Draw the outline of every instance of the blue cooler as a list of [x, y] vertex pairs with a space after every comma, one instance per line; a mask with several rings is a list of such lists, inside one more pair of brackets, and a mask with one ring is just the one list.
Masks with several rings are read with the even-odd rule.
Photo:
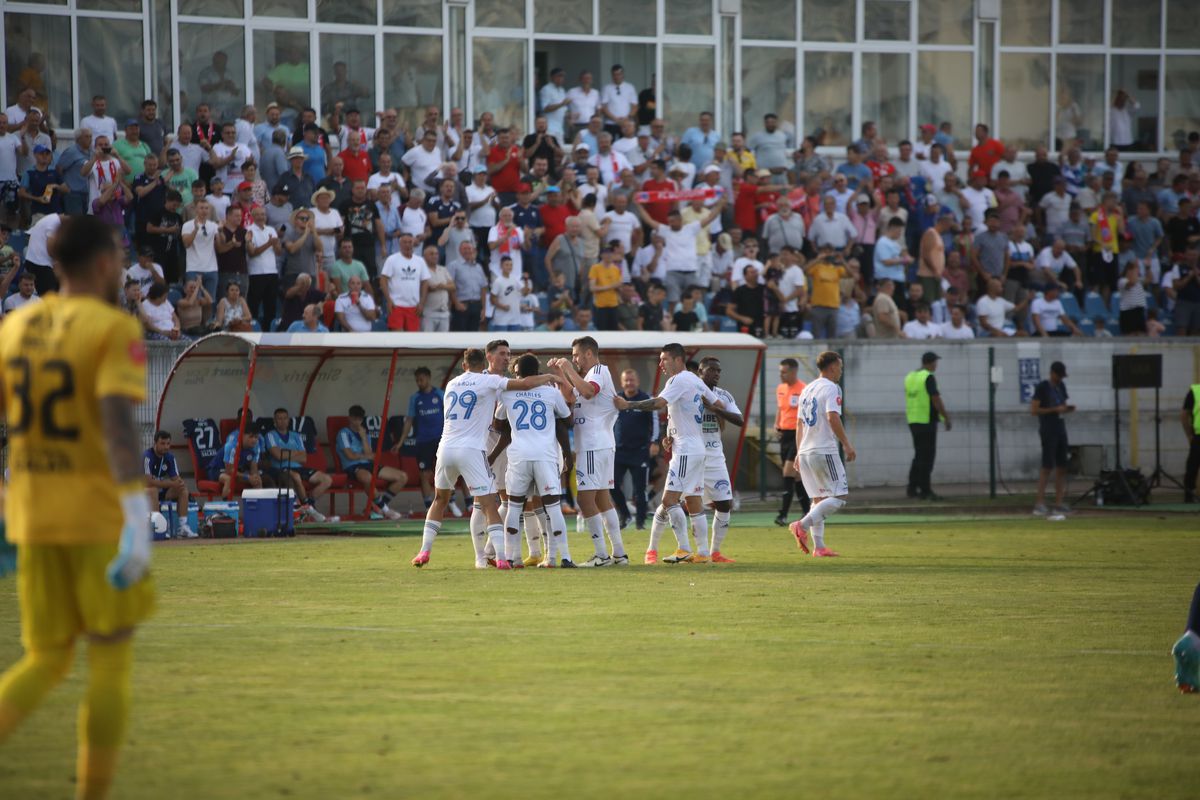
[[242, 506], [244, 526], [244, 536], [249, 537], [294, 536], [294, 494], [292, 490], [281, 492], [277, 489], [249, 489], [242, 492]]
[[241, 510], [240, 503], [227, 501], [210, 501], [205, 504], [204, 509], [205, 518], [210, 518], [215, 515], [225, 515], [232, 518], [236, 527], [237, 523], [241, 516]]
[[200, 528], [199, 523], [199, 507], [197, 503], [193, 502], [189, 502], [187, 512], [187, 523], [190, 529], [195, 532], [198, 532]]
[[165, 517], [167, 524], [167, 530], [160, 534], [158, 531], [154, 531], [153, 540], [160, 541], [173, 537], [176, 531], [178, 523], [178, 517], [176, 512], [177, 504], [175, 501], [165, 501], [160, 504], [159, 512]]

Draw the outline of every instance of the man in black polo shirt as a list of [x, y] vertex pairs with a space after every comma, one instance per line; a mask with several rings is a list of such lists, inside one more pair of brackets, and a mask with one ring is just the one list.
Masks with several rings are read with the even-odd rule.
[[741, 331], [760, 338], [764, 335], [765, 287], [761, 282], [757, 267], [747, 266], [744, 273], [744, 283], [734, 290], [732, 303], [727, 304], [726, 315], [738, 322]]
[[[619, 411], [614, 431], [616, 445], [614, 465], [614, 477], [613, 500], [623, 528], [627, 527], [630, 519], [627, 502], [622, 489], [625, 473], [629, 474], [632, 480], [637, 530], [644, 530], [648, 509], [646, 489], [650, 462], [658, 453], [659, 420], [657, 414], [631, 410]], [[627, 368], [621, 375], [622, 398], [630, 402], [647, 400], [650, 396], [641, 390], [637, 372]]]
[[[1062, 505], [1066, 488], [1066, 471], [1068, 456], [1068, 441], [1063, 414], [1074, 412], [1077, 407], [1067, 403], [1068, 393], [1064, 380], [1067, 376], [1066, 367], [1062, 362], [1056, 361], [1051, 364], [1049, 379], [1039, 383], [1035, 390], [1031, 404], [1031, 413], [1038, 417], [1042, 454], [1042, 463], [1039, 476], [1033, 513], [1040, 516], [1049, 514], [1060, 516], [1068, 510]], [[1043, 499], [1051, 470], [1055, 472], [1055, 507], [1048, 511]]]

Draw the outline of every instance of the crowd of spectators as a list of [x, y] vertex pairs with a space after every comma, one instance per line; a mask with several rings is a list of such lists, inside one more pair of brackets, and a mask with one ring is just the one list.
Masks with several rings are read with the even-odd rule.
[[979, 336], [1141, 335], [1200, 334], [1200, 135], [1192, 133], [1176, 158], [1125, 161], [1115, 146], [1093, 160], [1068, 139], [1055, 159], [1041, 146], [1029, 160], [977, 124], [969, 151], [956, 152], [951, 124], [923, 124], [913, 139], [886, 143], [868, 121], [859, 138], [833, 158], [817, 137], [796, 138], [770, 113], [757, 133], [717, 132], [711, 112], [687, 121], [653, 117], [653, 89], [637, 91], [616, 64], [599, 90], [587, 71], [571, 89], [559, 68], [540, 89], [533, 131], [499, 127], [489, 111], [468, 122], [461, 110], [429, 107], [415, 131], [401, 127], [396, 109], [362, 110], [338, 101], [324, 117], [309, 107], [287, 126], [277, 105], [243, 107], [235, 119], [220, 118], [203, 102], [174, 133], [163, 124], [152, 99], [122, 125], [107, 115], [106, 99], [99, 95], [64, 148], [36, 107], [11, 106], [0, 118], [0, 292], [6, 312], [55, 288], [52, 240], [64, 214], [91, 213], [110, 221], [126, 239], [130, 258], [122, 302], [143, 321], [149, 338], [179, 339], [217, 330], [343, 331], [556, 330], [744, 331], [760, 337], [973, 338]]

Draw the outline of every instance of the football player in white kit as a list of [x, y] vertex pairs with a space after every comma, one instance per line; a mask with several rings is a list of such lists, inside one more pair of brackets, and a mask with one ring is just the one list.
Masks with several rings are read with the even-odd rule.
[[[659, 396], [647, 400], [630, 402], [617, 395], [614, 400], [616, 408], [652, 412], [667, 408], [671, 427], [669, 432], [672, 449], [667, 481], [661, 504], [655, 512], [645, 564], [657, 563], [657, 541], [668, 524], [674, 530], [678, 546], [674, 553], [662, 560], [668, 563], [709, 563], [708, 541], [702, 534], [697, 537], [697, 552], [693, 555], [689, 541], [689, 516], [697, 531], [706, 531], [707, 527], [701, 501], [705, 472], [705, 447], [702, 427], [706, 408], [723, 406], [717, 395], [696, 375], [685, 369], [685, 348], [674, 342], [661, 348], [659, 368], [668, 379]], [[682, 497], [688, 511], [679, 503]]]
[[848, 487], [846, 472], [839, 456], [838, 443], [842, 445], [847, 462], [854, 462], [856, 454], [849, 441], [841, 420], [842, 394], [839, 384], [843, 369], [842, 359], [835, 351], [823, 351], [815, 361], [821, 376], [807, 385], [801, 394], [797, 428], [797, 447], [796, 466], [812, 503], [810, 510], [803, 518], [789, 525], [800, 549], [810, 553], [809, 540], [810, 533], [813, 541], [812, 556], [831, 557], [839, 555], [824, 545], [824, 520], [845, 506]]
[[[710, 557], [713, 563], [734, 563], [733, 559], [725, 558], [720, 549], [730, 526], [730, 516], [732, 505], [732, 486], [722, 440], [722, 430], [726, 422], [740, 428], [744, 425], [745, 420], [732, 395], [718, 385], [721, 374], [721, 363], [716, 356], [702, 358], [699, 367], [699, 376], [723, 404], [722, 408], [706, 407], [703, 417], [702, 430], [705, 448], [704, 486], [703, 501], [712, 503], [714, 510], [710, 547], [711, 553]], [[706, 535], [708, 531], [698, 530], [694, 533], [699, 537]]]
[[[457, 479], [461, 476], [471, 494], [480, 503], [486, 516], [488, 536], [499, 553], [504, 551], [504, 534], [497, 506], [496, 490], [483, 447], [488, 427], [494, 416], [497, 398], [502, 391], [526, 390], [556, 382], [554, 376], [540, 375], [517, 379], [482, 373], [487, 360], [483, 350], [469, 348], [464, 354], [463, 363], [464, 373], [451, 380], [445, 388], [444, 422], [443, 435], [438, 448], [435, 475], [435, 496], [426, 518], [420, 552], [412, 560], [413, 566], [420, 567], [429, 562], [432, 544], [438, 533]], [[509, 564], [504, 559], [497, 559], [496, 568], [509, 569]]]
[[[491, 452], [491, 459], [503, 450], [508, 454], [506, 484], [508, 488], [505, 559], [514, 567], [521, 563], [520, 525], [527, 497], [539, 497], [551, 523], [551, 533], [547, 547], [547, 558], [537, 565], [554, 568], [556, 552], [564, 568], [575, 568], [570, 556], [565, 520], [560, 506], [561, 486], [560, 448], [566, 460], [566, 468], [570, 466], [569, 430], [572, 413], [559, 388], [551, 386], [541, 386], [530, 390], [502, 392], [496, 411], [496, 425], [500, 432], [499, 440]], [[522, 378], [538, 375], [539, 365], [536, 355], [528, 353], [517, 359], [516, 372]]]
[[[571, 362], [564, 359], [551, 360], [547, 366], [557, 370], [572, 387], [576, 395], [574, 421], [575, 461], [579, 508], [592, 539], [595, 552], [593, 557], [577, 565], [581, 567], [628, 565], [629, 561], [624, 548], [619, 518], [609, 491], [614, 485], [615, 444], [614, 429], [618, 414], [614, 403], [617, 393], [608, 367], [599, 361], [599, 345], [590, 335], [573, 340]], [[605, 539], [606, 532], [612, 543], [612, 553], [610, 557]]]

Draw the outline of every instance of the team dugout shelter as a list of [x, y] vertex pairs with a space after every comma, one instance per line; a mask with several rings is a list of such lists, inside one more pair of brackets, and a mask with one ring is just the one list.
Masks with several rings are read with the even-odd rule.
[[[304, 435], [307, 451], [302, 460], [308, 468], [322, 470], [334, 477], [330, 511], [351, 519], [364, 517], [382, 483], [362, 487], [345, 475], [334, 447], [337, 431], [346, 424], [349, 407], [360, 404], [367, 412], [366, 425], [375, 448], [374, 471], [388, 464], [406, 470], [410, 490], [419, 491], [416, 457], [389, 452], [401, 433], [410, 395], [416, 390], [414, 373], [420, 366], [431, 370], [433, 385], [443, 387], [462, 370], [462, 353], [499, 337], [508, 341], [513, 357], [533, 351], [544, 365], [550, 357], [569, 357], [573, 339], [589, 334], [599, 343], [601, 360], [610, 370], [618, 393], [624, 369], [636, 370], [642, 390], [654, 396], [666, 380], [657, 367], [662, 345], [678, 341], [692, 360], [716, 355], [722, 362], [721, 386], [734, 396], [745, 414], [751, 406], [766, 350], [764, 342], [745, 334], [629, 332], [381, 333], [320, 334], [218, 333], [196, 341], [176, 359], [158, 401], [155, 427], [171, 432], [181, 470], [186, 474], [190, 463], [200, 497], [216, 498], [219, 487], [206, 471], [213, 458], [220, 458], [226, 437], [233, 429], [270, 428], [273, 409], [286, 408], [291, 413], [291, 427]], [[731, 476], [736, 476], [746, 429], [726, 425], [723, 438]], [[349, 507], [340, 513], [335, 506], [341, 496]], [[235, 497], [245, 487], [235, 485]]]

